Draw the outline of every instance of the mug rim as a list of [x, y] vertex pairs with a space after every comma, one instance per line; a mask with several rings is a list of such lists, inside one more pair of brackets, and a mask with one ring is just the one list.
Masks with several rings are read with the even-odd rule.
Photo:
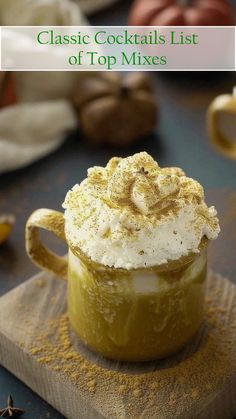
[[108, 266], [96, 261], [92, 260], [90, 256], [86, 255], [78, 246], [75, 246], [68, 242], [68, 246], [71, 252], [78, 258], [93, 270], [100, 271], [104, 271], [112, 273], [116, 272], [125, 273], [127, 274], [131, 272], [140, 272], [150, 270], [148, 271], [162, 272], [177, 271], [187, 267], [207, 248], [209, 241], [206, 236], [203, 236], [200, 243], [198, 247], [199, 252], [195, 253], [196, 252], [191, 252], [177, 260], [171, 260], [164, 264], [158, 265], [149, 266], [145, 266], [137, 268], [132, 268], [130, 269], [118, 267], [118, 268]]

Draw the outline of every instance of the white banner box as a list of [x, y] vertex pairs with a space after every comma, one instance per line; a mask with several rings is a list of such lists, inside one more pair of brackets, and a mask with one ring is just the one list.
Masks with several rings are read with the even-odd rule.
[[1, 69], [18, 71], [37, 70], [53, 71], [57, 70], [76, 71], [160, 71], [181, 70], [194, 71], [207, 70], [212, 71], [235, 70], [235, 27], [143, 27], [115, 26], [97, 27], [85, 26], [75, 27], [71, 26], [67, 27], [11, 27], [1, 27]]

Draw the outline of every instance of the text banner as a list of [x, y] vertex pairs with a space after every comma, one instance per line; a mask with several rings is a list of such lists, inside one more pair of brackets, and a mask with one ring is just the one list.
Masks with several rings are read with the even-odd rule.
[[88, 26], [74, 27], [1, 27], [1, 69], [18, 71], [25, 70], [43, 70], [47, 71], [56, 70], [81, 71], [140, 71], [199, 70], [235, 70], [235, 27], [130, 27], [126, 26], [118, 27], [92, 27]]

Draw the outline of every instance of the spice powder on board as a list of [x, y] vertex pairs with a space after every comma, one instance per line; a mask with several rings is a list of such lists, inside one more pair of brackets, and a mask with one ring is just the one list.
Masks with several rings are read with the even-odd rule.
[[208, 283], [206, 306], [206, 325], [197, 338], [181, 353], [161, 363], [157, 363], [155, 371], [136, 373], [130, 370], [120, 371], [104, 367], [93, 362], [75, 349], [72, 342], [68, 317], [66, 313], [56, 319], [49, 320], [47, 324], [47, 330], [38, 336], [33, 347], [30, 348], [30, 353], [42, 364], [47, 364], [49, 368], [61, 374], [69, 380], [85, 395], [93, 400], [98, 406], [102, 406], [107, 415], [115, 418], [124, 417], [138, 418], [145, 410], [151, 415], [160, 414], [160, 417], [170, 418], [173, 413], [177, 416], [189, 410], [201, 402], [205, 403], [212, 393], [217, 394], [229, 377], [236, 374], [236, 351], [235, 347], [236, 335], [236, 287], [228, 281], [217, 275], [212, 275]]

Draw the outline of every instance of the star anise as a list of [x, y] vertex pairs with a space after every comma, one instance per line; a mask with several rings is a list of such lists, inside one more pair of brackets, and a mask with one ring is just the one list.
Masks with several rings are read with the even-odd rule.
[[13, 400], [11, 395], [9, 395], [7, 401], [7, 407], [3, 409], [0, 410], [0, 417], [9, 417], [14, 418], [22, 416], [25, 412], [23, 409], [18, 408], [14, 407], [14, 405]]

